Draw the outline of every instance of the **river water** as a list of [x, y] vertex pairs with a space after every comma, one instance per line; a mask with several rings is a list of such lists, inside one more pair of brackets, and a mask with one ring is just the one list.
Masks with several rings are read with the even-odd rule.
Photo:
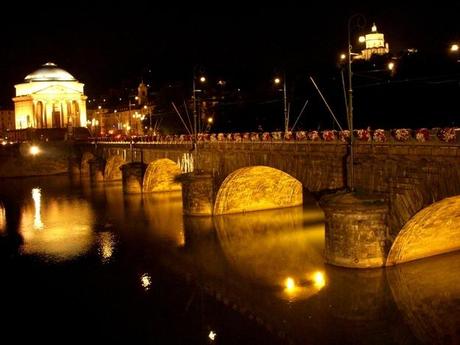
[[0, 250], [1, 344], [15, 344], [29, 341], [50, 343], [141, 344], [460, 344], [460, 253], [439, 256], [387, 269], [355, 270], [332, 267], [323, 263], [324, 237], [324, 216], [313, 199], [307, 199], [303, 207], [211, 218], [182, 216], [181, 192], [140, 195], [123, 195], [120, 182], [92, 185], [86, 180], [72, 180], [65, 176], [12, 179], [0, 181]]

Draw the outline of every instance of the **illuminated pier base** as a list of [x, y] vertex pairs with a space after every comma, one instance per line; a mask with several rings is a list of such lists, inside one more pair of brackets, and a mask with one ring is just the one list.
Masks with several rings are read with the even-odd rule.
[[213, 180], [211, 174], [207, 173], [197, 173], [193, 172], [193, 173], [182, 174], [178, 179], [182, 184], [183, 212], [185, 215], [198, 216], [207, 216], [212, 215], [214, 203], [213, 200]]
[[388, 207], [386, 203], [382, 198], [365, 195], [360, 195], [356, 193], [342, 193], [324, 197], [321, 201], [321, 205], [325, 213], [326, 226], [325, 247], [325, 259], [327, 263], [338, 266], [357, 268], [363, 268], [380, 267], [384, 266], [389, 246], [387, 242], [388, 227], [387, 223], [388, 213]]
[[144, 174], [147, 166], [145, 163], [137, 162], [133, 162], [121, 166], [122, 176], [122, 184], [124, 193], [142, 193], [142, 189]]
[[105, 164], [106, 164], [105, 160], [99, 157], [95, 157], [88, 162], [89, 164], [89, 170], [90, 178], [91, 182], [100, 182], [104, 180], [104, 176]]

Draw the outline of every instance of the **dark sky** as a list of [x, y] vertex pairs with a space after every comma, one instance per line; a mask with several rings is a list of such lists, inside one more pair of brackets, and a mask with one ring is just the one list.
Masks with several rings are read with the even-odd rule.
[[[99, 4], [95, 2], [62, 3], [39, 8], [25, 4], [4, 8], [0, 28], [0, 104], [4, 105], [14, 95], [14, 84], [22, 81], [25, 76], [47, 61], [52, 61], [68, 71], [85, 84], [85, 92], [90, 95], [105, 92], [108, 88], [130, 82], [137, 84], [142, 74], [150, 67], [154, 88], [173, 80], [189, 80], [193, 64], [204, 65], [209, 74], [246, 83], [270, 78], [275, 71], [285, 68], [298, 78], [312, 74], [321, 79], [321, 72], [334, 67], [339, 52], [346, 48], [347, 20], [350, 15], [359, 12], [367, 18], [367, 30], [375, 20], [380, 31], [384, 33], [392, 51], [413, 47], [427, 51], [444, 50], [452, 40], [460, 40], [460, 2], [421, 1], [404, 3], [383, 1], [372, 1], [365, 5], [349, 2], [305, 1], [289, 5], [271, 6], [259, 3], [226, 1], [213, 7], [204, 3], [194, 2], [195, 8], [179, 5], [169, 8], [155, 6], [156, 0], [148, 4], [132, 1], [119, 4]], [[356, 36], [364, 32], [354, 29], [352, 33]]]

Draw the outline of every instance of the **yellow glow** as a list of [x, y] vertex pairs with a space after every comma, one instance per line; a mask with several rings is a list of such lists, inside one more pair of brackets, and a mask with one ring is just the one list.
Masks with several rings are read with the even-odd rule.
[[211, 117], [209, 117], [207, 121], [209, 122], [207, 123], [211, 123], [209, 124], [213, 123], [213, 118]]
[[313, 274], [313, 281], [314, 285], [318, 290], [323, 288], [326, 285], [325, 276], [323, 272], [318, 271]]
[[5, 210], [2, 204], [0, 202], [0, 235], [1, 237], [3, 233], [6, 232], [6, 217]]
[[[22, 212], [20, 231], [23, 236], [24, 241], [22, 249], [25, 254], [34, 254], [45, 255], [53, 260], [61, 260], [70, 259], [80, 255], [89, 250], [94, 242], [92, 227], [94, 220], [92, 210], [87, 201], [78, 200], [56, 199], [51, 198], [42, 204], [38, 202], [38, 197], [41, 193], [38, 191], [32, 192], [36, 199], [30, 204], [25, 205]], [[36, 221], [41, 219], [36, 217], [40, 215], [43, 222], [43, 229], [38, 232], [35, 227], [41, 223]], [[38, 205], [40, 205], [40, 211], [37, 212]]]
[[211, 330], [208, 335], [209, 339], [212, 341], [214, 341], [217, 334], [215, 332]]
[[34, 203], [35, 210], [34, 219], [34, 228], [38, 230], [39, 230], [43, 229], [44, 225], [41, 220], [41, 189], [39, 188], [33, 188], [32, 191], [32, 196]]
[[34, 155], [33, 156], [37, 155], [40, 151], [39, 147], [35, 145], [34, 145], [30, 147], [30, 154]]
[[341, 53], [343, 54], [340, 55], [340, 59], [343, 60], [347, 59], [346, 58], [346, 54]]
[[239, 169], [228, 175], [222, 184], [217, 194], [214, 209], [214, 214], [218, 215], [223, 214], [237, 213], [286, 207], [302, 205], [303, 201], [302, 184], [291, 176], [279, 170], [265, 166], [253, 166]]
[[151, 280], [151, 276], [147, 273], [144, 273], [141, 277], [141, 284], [143, 288], [147, 291], [149, 290], [152, 282]]
[[365, 36], [359, 36], [359, 41], [360, 43], [364, 43], [365, 41]]
[[395, 63], [391, 62], [389, 63], [388, 64], [388, 68], [391, 72], [394, 68], [394, 64]]
[[135, 100], [138, 100], [140, 98], [137, 96], [135, 96]]
[[113, 254], [115, 246], [115, 241], [114, 236], [112, 233], [108, 232], [103, 232], [100, 234], [99, 243], [99, 253], [101, 257], [103, 263], [105, 263], [109, 262]]
[[285, 290], [288, 292], [293, 292], [295, 290], [296, 286], [294, 279], [290, 277], [288, 277], [285, 281]]
[[279, 84], [281, 82], [280, 78], [275, 78], [274, 81], [275, 84]]
[[457, 52], [459, 49], [459, 45], [457, 44], [452, 44], [450, 50], [450, 51], [455, 52]]
[[201, 78], [200, 76], [200, 81], [203, 82], [207, 81], [206, 80], [206, 79], [203, 75]]

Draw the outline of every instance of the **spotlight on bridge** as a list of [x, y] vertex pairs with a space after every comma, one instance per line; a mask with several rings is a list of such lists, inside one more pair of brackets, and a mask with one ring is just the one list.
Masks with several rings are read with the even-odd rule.
[[34, 145], [33, 144], [30, 148], [30, 151], [29, 151], [32, 156], [35, 156], [40, 153], [40, 148], [38, 146]]

